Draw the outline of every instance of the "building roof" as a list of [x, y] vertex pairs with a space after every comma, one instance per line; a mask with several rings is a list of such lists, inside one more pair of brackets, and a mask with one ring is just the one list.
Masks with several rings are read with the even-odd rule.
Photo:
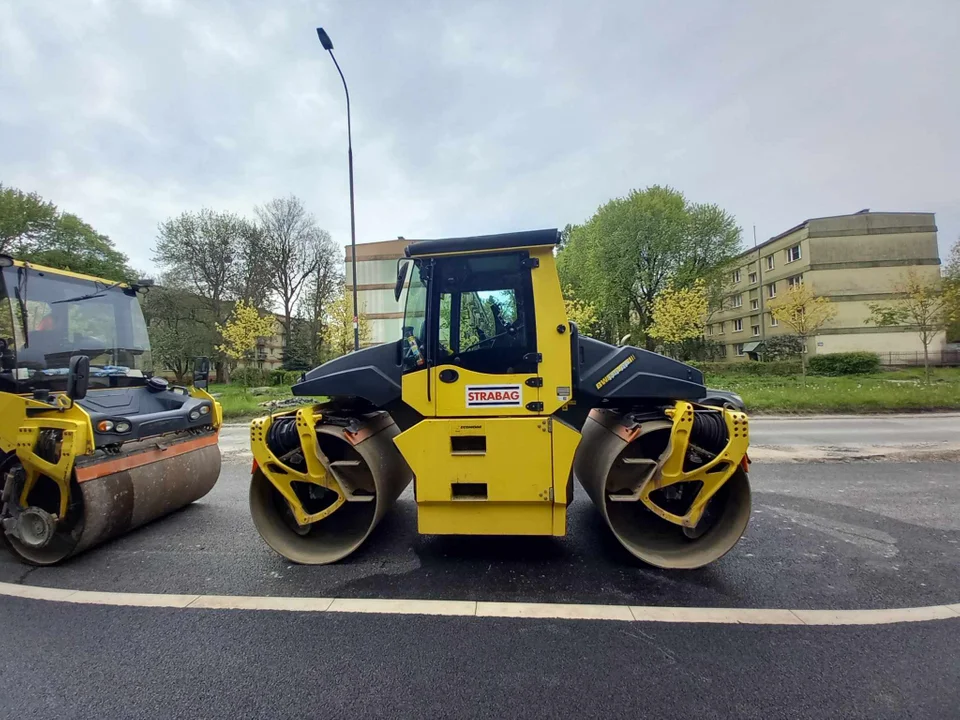
[[[909, 215], [920, 216], [925, 215], [933, 217], [935, 213], [913, 212], [872, 212], [867, 209], [853, 213], [840, 215], [809, 218], [795, 226], [776, 235], [762, 242], [757, 245], [742, 252], [737, 257], [744, 257], [770, 244], [802, 229], [809, 227], [810, 223], [845, 218], [888, 216], [905, 216]], [[934, 224], [930, 230], [935, 232], [936, 228]]]

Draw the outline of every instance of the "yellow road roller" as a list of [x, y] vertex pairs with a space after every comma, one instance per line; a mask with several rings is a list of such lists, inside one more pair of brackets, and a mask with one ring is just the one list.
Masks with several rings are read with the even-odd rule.
[[0, 534], [15, 555], [30, 564], [50, 565], [197, 500], [210, 491], [219, 476], [221, 459], [217, 443], [222, 414], [219, 404], [206, 391], [210, 361], [198, 357], [192, 387], [170, 386], [165, 379], [151, 376], [150, 345], [137, 294], [148, 285], [129, 285], [35, 265], [0, 255], [0, 494]]
[[555, 263], [556, 229], [498, 235], [411, 242], [398, 264], [395, 297], [406, 293], [401, 339], [336, 358], [307, 373], [293, 389], [294, 395], [327, 397], [322, 403], [253, 420], [250, 431], [254, 458], [250, 497], [253, 521], [268, 546], [297, 563], [324, 564], [341, 560], [360, 547], [406, 486], [413, 481], [419, 533], [437, 535], [564, 536], [575, 480], [581, 484], [620, 543], [641, 561], [664, 568], [697, 568], [718, 559], [737, 543], [749, 522], [748, 417], [729, 403], [713, 404], [699, 369], [637, 347], [615, 346], [582, 336], [566, 315]]

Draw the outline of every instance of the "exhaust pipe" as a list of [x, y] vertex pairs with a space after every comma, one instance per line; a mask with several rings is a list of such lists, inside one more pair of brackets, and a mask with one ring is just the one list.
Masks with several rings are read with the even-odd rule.
[[[330, 564], [345, 558], [361, 546], [412, 479], [412, 474], [392, 440], [400, 431], [387, 413], [378, 413], [354, 434], [337, 425], [317, 424], [315, 428], [318, 455], [325, 471], [334, 481], [335, 490], [304, 482], [291, 482], [292, 486], [307, 513], [317, 514], [333, 508], [329, 514], [307, 525], [298, 523], [288, 502], [260, 466], [253, 473], [250, 491], [250, 505], [253, 521], [262, 538], [275, 551], [291, 561], [302, 564]], [[274, 425], [261, 435], [277, 458], [283, 449], [285, 462], [296, 462], [289, 457], [298, 452], [299, 442], [293, 427], [285, 428]], [[281, 463], [268, 462], [265, 467], [273, 475], [289, 475]], [[266, 422], [265, 418], [252, 424], [253, 440], [257, 442], [257, 423]], [[285, 419], [275, 417], [274, 424]]]
[[[582, 439], [574, 460], [574, 474], [591, 498], [618, 541], [635, 557], [651, 565], [672, 569], [691, 569], [701, 567], [720, 558], [736, 545], [748, 525], [751, 508], [751, 495], [747, 474], [739, 465], [707, 503], [701, 519], [694, 527], [686, 527], [665, 518], [683, 515], [691, 505], [700, 489], [695, 482], [668, 485], [651, 493], [648, 498], [662, 513], [655, 512], [640, 499], [641, 490], [648, 481], [656, 481], [669, 455], [672, 424], [669, 420], [653, 419], [633, 423], [617, 412], [595, 410], [590, 413], [582, 431]], [[699, 444], [716, 446], [727, 441], [718, 422], [704, 421], [693, 425], [690, 453], [703, 452]]]

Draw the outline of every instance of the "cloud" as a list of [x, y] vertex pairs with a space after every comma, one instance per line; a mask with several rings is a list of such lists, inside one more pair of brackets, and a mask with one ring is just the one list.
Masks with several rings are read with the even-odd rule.
[[338, 242], [349, 242], [344, 98], [340, 78], [313, 34], [317, 23], [328, 28], [352, 93], [359, 241], [503, 231], [584, 221], [606, 199], [652, 183], [670, 183], [696, 201], [715, 202], [734, 213], [750, 238], [754, 223], [762, 240], [808, 218], [862, 209], [936, 211], [943, 255], [960, 233], [960, 95], [952, 90], [960, 54], [952, 34], [960, 22], [960, 5], [954, 2], [739, 3], [735, 12], [722, 3], [514, 2], [461, 3], [360, 0], [352, 3], [158, 0], [76, 2], [0, 0], [0, 181], [39, 192], [111, 236], [138, 267], [148, 270], [157, 224], [173, 214], [206, 206], [251, 214], [254, 204], [297, 193]]

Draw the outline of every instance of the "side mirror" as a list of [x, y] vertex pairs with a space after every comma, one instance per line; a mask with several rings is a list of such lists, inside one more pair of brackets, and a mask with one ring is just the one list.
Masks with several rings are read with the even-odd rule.
[[398, 302], [402, 293], [408, 271], [408, 270], [413, 261], [405, 258], [398, 259], [397, 274], [395, 289], [395, 300]]
[[210, 366], [209, 358], [201, 356], [194, 359], [193, 376], [193, 384], [195, 388], [206, 390], [209, 384]]
[[75, 355], [70, 358], [66, 395], [73, 401], [83, 399], [87, 393], [89, 382], [89, 368], [90, 364], [89, 357], [85, 355]]

